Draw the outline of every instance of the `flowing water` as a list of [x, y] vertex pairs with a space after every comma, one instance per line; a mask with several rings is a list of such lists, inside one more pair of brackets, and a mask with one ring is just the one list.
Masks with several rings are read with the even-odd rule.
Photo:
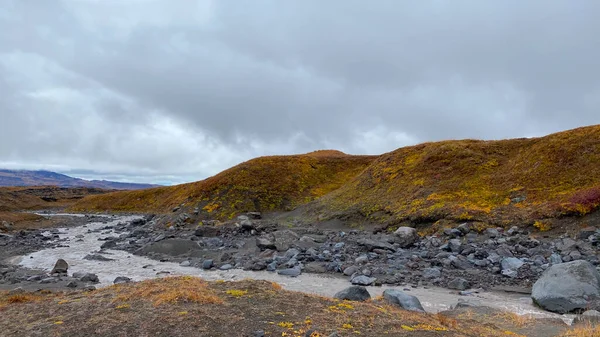
[[[103, 242], [98, 239], [119, 235], [108, 229], [98, 232], [99, 229], [134, 220], [137, 216], [110, 217], [111, 221], [107, 223], [93, 223], [83, 226], [59, 229], [59, 237], [66, 240], [63, 244], [69, 247], [62, 247], [41, 250], [19, 258], [15, 262], [25, 267], [50, 271], [57, 259], [62, 258], [68, 262], [70, 272], [90, 272], [98, 275], [100, 282], [97, 286], [101, 287], [111, 285], [116, 276], [125, 276], [137, 281], [159, 277], [179, 275], [192, 275], [201, 277], [207, 280], [233, 280], [250, 279], [274, 281], [286, 289], [330, 297], [350, 285], [346, 278], [315, 274], [302, 274], [298, 277], [292, 278], [265, 271], [258, 272], [236, 269], [225, 271], [206, 271], [191, 267], [183, 267], [176, 263], [156, 261], [142, 256], [137, 256], [121, 250], [107, 250], [101, 254], [115, 261], [98, 261], [82, 259], [88, 254], [99, 251]], [[406, 292], [419, 298], [424, 308], [429, 312], [438, 312], [448, 309], [460, 300], [474, 299], [483, 305], [507, 310], [521, 315], [526, 314], [536, 317], [558, 317], [568, 322], [574, 317], [567, 315], [558, 315], [541, 310], [534, 306], [530, 297], [520, 294], [496, 292], [482, 292], [468, 296], [461, 296], [447, 289], [430, 287], [428, 288], [414, 288]], [[380, 287], [367, 287], [373, 297], [380, 295], [387, 289], [403, 289], [402, 287], [382, 286]]]

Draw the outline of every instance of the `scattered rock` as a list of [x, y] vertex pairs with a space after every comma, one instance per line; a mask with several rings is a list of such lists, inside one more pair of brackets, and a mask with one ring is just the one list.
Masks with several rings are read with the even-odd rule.
[[383, 296], [386, 301], [392, 304], [397, 305], [401, 307], [406, 310], [420, 312], [425, 312], [425, 311], [417, 297], [410, 295], [398, 290], [388, 289], [384, 291]]
[[439, 278], [441, 275], [441, 270], [437, 268], [425, 268], [422, 273], [423, 277], [427, 279], [432, 279]]
[[256, 237], [256, 243], [257, 247], [261, 250], [276, 250], [275, 242], [273, 237], [266, 236]]
[[230, 264], [225, 264], [221, 266], [220, 265], [219, 269], [224, 271], [232, 269], [234, 267]]
[[535, 283], [532, 290], [532, 297], [535, 303], [547, 310], [560, 313], [567, 313], [579, 309], [586, 309], [592, 300], [596, 300], [600, 298], [600, 275], [593, 265], [586, 261], [580, 260], [576, 261], [554, 265], [547, 269]]
[[351, 279], [351, 282], [353, 285], [368, 286], [374, 283], [377, 279], [373, 277], [369, 277], [364, 275], [358, 275], [360, 276], [356, 276]]
[[419, 236], [415, 228], [409, 227], [400, 227], [394, 232], [395, 238], [395, 242], [399, 244], [401, 248], [406, 248], [411, 246], [415, 244], [419, 240]]
[[84, 257], [85, 261], [86, 260], [105, 261], [103, 262], [110, 261], [114, 261], [114, 259], [111, 259], [106, 257], [99, 254], [89, 254]]
[[68, 266], [67, 262], [63, 259], [59, 259], [55, 264], [54, 268], [52, 269], [51, 274], [67, 274], [68, 270]]
[[132, 279], [127, 277], [121, 276], [114, 278], [113, 284], [121, 284], [128, 283], [132, 282]]
[[509, 257], [502, 259], [501, 263], [502, 271], [502, 275], [504, 275], [511, 278], [516, 278], [518, 275], [518, 270], [522, 267], [524, 263], [521, 259], [513, 257]]
[[71, 275], [75, 278], [76, 278], [83, 282], [87, 282], [98, 283], [99, 281], [99, 279], [97, 275], [92, 273], [80, 272], [76, 272]]
[[448, 283], [448, 288], [458, 290], [465, 290], [470, 288], [471, 287], [470, 283], [466, 280], [462, 278], [456, 278], [454, 279]]
[[208, 259], [203, 261], [202, 266], [203, 269], [207, 270], [212, 268], [214, 264], [214, 261], [212, 259]]
[[278, 274], [281, 275], [293, 277], [296, 277], [300, 275], [301, 274], [301, 270], [298, 268], [289, 268], [287, 269], [282, 269], [277, 271]]
[[351, 286], [335, 294], [334, 297], [341, 300], [358, 301], [365, 301], [371, 298], [371, 296], [368, 291], [364, 286]]

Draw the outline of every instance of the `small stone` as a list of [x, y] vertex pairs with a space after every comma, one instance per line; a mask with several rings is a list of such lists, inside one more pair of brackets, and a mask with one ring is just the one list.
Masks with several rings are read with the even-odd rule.
[[363, 275], [358, 275], [360, 276], [355, 276], [355, 277], [351, 279], [351, 283], [354, 285], [368, 286], [374, 283], [377, 279], [372, 277], [370, 277]]
[[292, 277], [296, 277], [300, 275], [301, 274], [301, 270], [298, 268], [290, 268], [286, 269], [279, 270], [276, 272], [280, 275], [288, 276]]
[[77, 282], [73, 281], [70, 282], [65, 286], [69, 288], [74, 288], [78, 287], [78, 286]]
[[211, 269], [213, 267], [214, 263], [212, 259], [208, 259], [203, 261], [202, 268], [206, 270]]
[[121, 276], [118, 277], [114, 279], [113, 284], [121, 284], [128, 283], [132, 282], [132, 279], [127, 277]]
[[191, 266], [191, 261], [187, 260], [183, 261], [180, 264], [180, 266], [184, 267], [188, 267]]
[[456, 278], [454, 279], [448, 283], [448, 288], [458, 290], [464, 290], [469, 289], [471, 285], [470, 284], [468, 281], [462, 278]]
[[232, 269], [234, 267], [230, 264], [225, 264], [223, 265], [219, 268], [219, 269], [224, 271]]
[[439, 278], [441, 275], [441, 270], [437, 268], [427, 268], [423, 270], [423, 274], [422, 272], [424, 278], [431, 279]]

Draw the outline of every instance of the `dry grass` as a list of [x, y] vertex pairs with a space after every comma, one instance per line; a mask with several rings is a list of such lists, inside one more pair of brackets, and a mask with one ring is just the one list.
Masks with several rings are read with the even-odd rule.
[[561, 335], [558, 337], [599, 337], [600, 335], [600, 325], [585, 324], [577, 327], [575, 327]]
[[533, 320], [531, 315], [521, 315], [511, 312], [504, 312], [494, 315], [497, 317], [494, 317], [511, 323], [516, 326], [520, 328], [524, 327], [528, 324], [532, 322], [532, 320]]
[[[123, 336], [127, 335], [178, 336], [247, 336], [258, 330], [264, 330], [268, 336], [306, 336], [310, 330], [312, 336], [328, 336], [335, 331], [341, 336], [420, 336], [430, 337], [443, 336], [468, 336], [491, 337], [522, 336], [510, 329], [499, 328], [494, 324], [443, 316], [405, 311], [397, 307], [376, 301], [360, 302], [343, 301], [278, 289], [273, 283], [265, 281], [207, 282], [195, 277], [172, 277], [110, 287], [89, 293], [79, 292], [55, 296], [45, 295], [32, 302], [6, 304], [0, 316], [0, 325], [4, 327], [1, 333], [14, 336], [49, 335], [90, 335]], [[595, 336], [570, 334], [562, 337]]]
[[107, 291], [115, 291], [118, 295], [114, 302], [127, 302], [141, 299], [151, 301], [155, 307], [164, 304], [190, 303], [207, 304], [218, 304], [223, 303], [223, 300], [216, 296], [213, 291], [209, 289], [208, 283], [199, 278], [186, 276], [182, 277], [176, 277], [152, 280], [138, 283], [131, 287], [125, 287], [118, 285], [110, 287]]

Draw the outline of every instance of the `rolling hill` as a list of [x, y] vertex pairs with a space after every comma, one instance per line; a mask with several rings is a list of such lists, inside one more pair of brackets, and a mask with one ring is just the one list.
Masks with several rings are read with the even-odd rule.
[[249, 211], [275, 212], [291, 210], [300, 207], [298, 213], [312, 219], [362, 219], [371, 222], [388, 224], [434, 222], [441, 219], [460, 221], [475, 220], [505, 224], [526, 222], [569, 215], [585, 215], [597, 209], [600, 204], [600, 126], [590, 126], [536, 138], [491, 141], [469, 140], [456, 140], [426, 143], [403, 148], [378, 156], [353, 156], [334, 151], [322, 151], [303, 155], [263, 157], [248, 161], [203, 181], [188, 184], [137, 191], [126, 191], [86, 197], [75, 205], [74, 210], [155, 212], [166, 213], [183, 204], [185, 212], [197, 207], [201, 218], [229, 219], [238, 214]]
[[408, 221], [415, 223], [436, 221], [440, 219], [495, 221], [500, 224], [504, 222], [531, 222], [537, 219], [554, 218], [566, 215], [586, 215], [600, 206], [600, 126], [592, 126], [558, 133], [539, 138], [492, 141], [465, 140], [428, 143], [407, 147], [382, 155], [355, 179], [311, 205], [312, 210], [328, 217], [342, 217], [356, 214], [376, 222], [397, 223]]
[[124, 190], [134, 190], [155, 187], [158, 185], [145, 184], [127, 183], [100, 180], [87, 180], [71, 177], [66, 175], [48, 171], [7, 170], [0, 168], [0, 186], [46, 186], [69, 187], [81, 187]]
[[174, 186], [135, 191], [118, 192], [88, 197], [77, 203], [72, 209], [82, 211], [107, 211], [168, 212], [184, 203], [187, 208], [197, 208], [202, 217], [209, 218], [228, 219], [242, 212], [253, 211], [269, 212], [291, 210], [339, 188], [356, 176], [377, 158], [376, 156], [350, 156], [338, 151], [317, 151], [312, 153], [300, 155], [260, 157], [238, 165], [202, 181]]

